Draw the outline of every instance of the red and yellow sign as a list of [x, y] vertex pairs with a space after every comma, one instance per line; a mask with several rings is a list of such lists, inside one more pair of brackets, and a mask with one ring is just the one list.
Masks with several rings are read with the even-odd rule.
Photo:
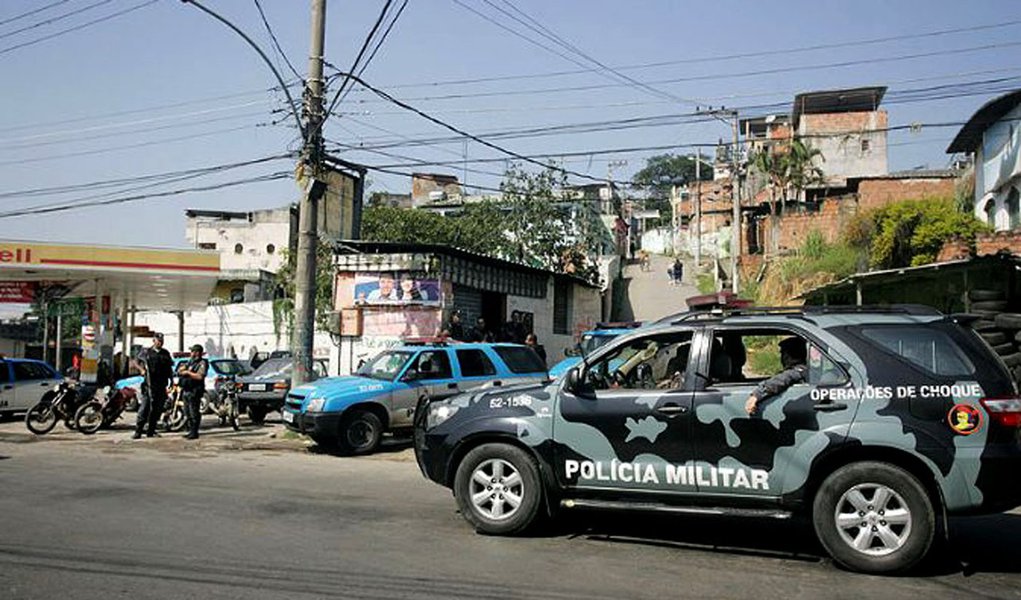
[[218, 253], [142, 248], [121, 248], [98, 246], [83, 246], [66, 244], [49, 244], [30, 242], [0, 241], [0, 268], [11, 266], [63, 269], [89, 268], [94, 269], [139, 269], [178, 272], [218, 272], [220, 268]]
[[0, 281], [0, 303], [30, 303], [34, 300], [36, 287], [35, 282], [17, 281]]

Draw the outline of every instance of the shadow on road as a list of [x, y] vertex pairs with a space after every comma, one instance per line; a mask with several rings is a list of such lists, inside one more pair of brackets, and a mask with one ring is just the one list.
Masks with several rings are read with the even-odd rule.
[[[409, 437], [394, 437], [384, 436], [381, 441], [380, 445], [373, 454], [377, 455], [394, 454], [405, 451], [413, 446], [413, 439]], [[308, 453], [335, 456], [350, 456], [336, 446], [314, 444], [308, 448]]]
[[[806, 518], [796, 518], [789, 520], [773, 520], [719, 516], [694, 516], [581, 512], [565, 514], [553, 528], [537, 532], [536, 536], [563, 536], [617, 544], [633, 544], [739, 555], [771, 557], [808, 562], [820, 562], [830, 559], [816, 539], [811, 521]], [[934, 577], [958, 574], [968, 576], [980, 573], [1021, 573], [1021, 514], [1005, 513], [978, 517], [951, 518], [949, 544], [944, 539], [937, 542], [929, 559], [910, 575], [921, 577]]]

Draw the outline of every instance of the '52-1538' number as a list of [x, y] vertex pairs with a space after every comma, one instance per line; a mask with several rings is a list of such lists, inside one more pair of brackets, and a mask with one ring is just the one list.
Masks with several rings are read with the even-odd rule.
[[490, 408], [497, 409], [519, 407], [530, 407], [532, 404], [532, 398], [525, 396], [514, 396], [516, 397], [504, 398], [494, 398], [490, 399]]

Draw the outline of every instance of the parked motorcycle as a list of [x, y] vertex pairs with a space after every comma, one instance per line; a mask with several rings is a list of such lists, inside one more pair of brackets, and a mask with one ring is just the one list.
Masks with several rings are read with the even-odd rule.
[[75, 429], [74, 416], [78, 408], [92, 396], [90, 389], [82, 386], [74, 380], [64, 380], [44, 395], [40, 401], [27, 412], [25, 422], [28, 429], [36, 435], [43, 435], [50, 432], [55, 426], [58, 420], [63, 420], [68, 429]]
[[185, 428], [186, 422], [185, 403], [182, 391], [179, 385], [175, 384], [168, 390], [168, 396], [159, 422], [164, 430], [172, 432], [178, 432]]
[[236, 432], [240, 427], [238, 403], [238, 397], [239, 385], [234, 376], [229, 376], [222, 383], [214, 401], [211, 406], [213, 414], [218, 417], [221, 426], [229, 423]]
[[79, 407], [75, 414], [75, 424], [80, 432], [87, 435], [93, 434], [100, 429], [111, 426], [122, 414], [135, 398], [135, 391], [130, 388], [124, 388], [112, 391], [110, 387], [106, 387], [90, 401]]

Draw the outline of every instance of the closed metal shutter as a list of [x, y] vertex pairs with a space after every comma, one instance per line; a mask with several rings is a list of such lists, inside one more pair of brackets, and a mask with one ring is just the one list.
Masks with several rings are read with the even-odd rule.
[[461, 321], [464, 325], [466, 329], [474, 326], [476, 320], [482, 313], [482, 292], [477, 289], [454, 283], [453, 288], [453, 292], [454, 298], [453, 307], [461, 313]]

